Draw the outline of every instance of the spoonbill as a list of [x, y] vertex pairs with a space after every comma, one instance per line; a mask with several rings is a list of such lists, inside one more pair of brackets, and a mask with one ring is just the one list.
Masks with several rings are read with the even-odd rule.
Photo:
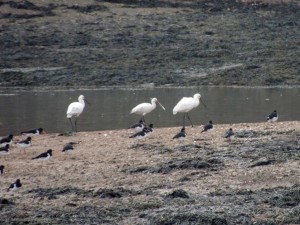
[[[77, 119], [83, 111], [85, 106], [85, 102], [89, 104], [89, 103], [82, 94], [78, 98], [78, 102], [74, 102], [69, 105], [67, 111], [67, 117], [69, 120], [71, 124], [72, 130], [73, 131], [77, 132]], [[75, 120], [74, 125], [73, 127], [72, 119], [70, 118], [75, 117]]]
[[276, 110], [273, 111], [273, 112], [268, 115], [267, 120], [269, 122], [276, 122], [278, 119], [278, 115]]
[[213, 124], [211, 119], [208, 124], [204, 126], [202, 131], [201, 132], [201, 133], [206, 132], [212, 131], [213, 129]]
[[199, 93], [195, 93], [193, 97], [183, 97], [176, 105], [173, 109], [173, 115], [175, 115], [179, 112], [180, 113], [184, 113], [183, 120], [183, 127], [185, 127], [185, 116], [187, 115], [188, 118], [193, 128], [193, 124], [188, 114], [188, 112], [195, 108], [199, 105], [200, 101], [199, 103], [199, 99], [205, 107], [206, 108], [207, 108], [203, 101], [202, 102], [201, 96]]
[[156, 108], [156, 102], [160, 105], [163, 110], [165, 110], [165, 109], [162, 105], [157, 99], [158, 98], [151, 98], [151, 104], [149, 103], [142, 103], [138, 105], [131, 110], [130, 114], [135, 114], [142, 115], [142, 118], [145, 123], [145, 121], [144, 116], [152, 111]]

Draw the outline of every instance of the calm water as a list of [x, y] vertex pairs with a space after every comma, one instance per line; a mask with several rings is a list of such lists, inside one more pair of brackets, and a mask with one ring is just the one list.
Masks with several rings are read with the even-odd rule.
[[47, 133], [58, 132], [65, 132], [70, 130], [70, 126], [69, 122], [66, 118], [66, 111], [69, 104], [74, 101], [77, 101], [79, 95], [82, 94], [92, 103], [91, 107], [87, 105], [83, 113], [78, 120], [78, 131], [84, 131], [101, 130], [126, 128], [140, 119], [139, 115], [130, 115], [129, 113], [132, 108], [138, 104], [144, 102], [150, 102], [150, 97], [157, 97], [160, 102], [164, 105], [167, 111], [163, 111], [159, 106], [156, 109], [146, 116], [146, 122], [152, 122], [157, 127], [176, 126], [180, 126], [182, 122], [182, 114], [172, 115], [172, 110], [176, 103], [184, 96], [188, 97], [198, 92], [201, 93], [202, 97], [209, 109], [205, 109], [201, 104], [189, 114], [195, 125], [206, 124], [211, 119], [215, 124], [226, 123], [255, 122], [260, 122], [265, 121], [266, 116], [275, 109], [279, 112], [279, 121], [300, 120], [299, 108], [300, 88], [266, 88], [202, 87], [200, 88], [163, 88], [138, 90], [126, 89], [86, 90], [46, 91], [0, 91], [0, 100], [1, 104], [0, 113], [0, 137], [11, 133], [16, 135], [25, 130], [41, 127], [45, 129]]

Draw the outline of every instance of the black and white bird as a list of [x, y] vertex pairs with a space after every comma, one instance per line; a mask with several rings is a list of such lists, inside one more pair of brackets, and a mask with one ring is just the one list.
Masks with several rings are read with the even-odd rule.
[[43, 128], [37, 128], [39, 129], [35, 129], [21, 132], [22, 135], [30, 136], [30, 137], [39, 135], [43, 133]]
[[72, 152], [74, 149], [73, 145], [77, 143], [72, 142], [68, 142], [70, 143], [65, 144], [62, 150], [62, 152]]
[[142, 139], [146, 138], [148, 134], [150, 131], [149, 132], [148, 128], [144, 128], [142, 131], [138, 132], [135, 134], [129, 137], [131, 138]]
[[13, 135], [11, 134], [6, 137], [3, 137], [0, 141], [0, 147], [3, 147], [7, 145], [7, 144], [11, 145], [13, 143], [12, 139], [13, 141]]
[[130, 138], [134, 138], [141, 139], [145, 138], [150, 135], [153, 131], [154, 125], [152, 123], [148, 126], [145, 126], [142, 131], [138, 132], [131, 136], [130, 137]]
[[11, 184], [7, 190], [7, 192], [12, 191], [14, 191], [20, 188], [22, 185], [19, 178], [18, 180], [17, 178], [16, 182]]
[[132, 125], [130, 128], [135, 130], [136, 132], [140, 132], [144, 129], [145, 125], [144, 121], [142, 120], [140, 120], [139, 123]]
[[154, 126], [151, 122], [151, 125], [150, 123], [148, 127], [144, 127], [146, 128], [147, 135], [151, 134], [154, 130]]
[[201, 132], [201, 133], [205, 132], [209, 132], [213, 130], [213, 124], [211, 120], [210, 120], [208, 124], [204, 126], [202, 131]]
[[267, 118], [267, 122], [276, 122], [278, 119], [278, 115], [276, 110], [273, 111], [273, 112], [269, 114]]
[[0, 165], [0, 175], [4, 174], [4, 170], [5, 166], [4, 165]]
[[25, 152], [25, 150], [26, 148], [31, 146], [32, 144], [32, 138], [30, 137], [28, 137], [24, 140], [20, 141], [16, 143], [17, 146], [24, 149], [24, 154]]
[[234, 139], [235, 135], [232, 128], [229, 128], [229, 129], [226, 133], [224, 137], [228, 142], [232, 141]]
[[0, 154], [9, 154], [10, 146], [9, 144], [5, 144], [7, 145], [3, 147], [0, 147]]
[[175, 135], [172, 139], [175, 140], [173, 139], [180, 140], [184, 140], [186, 137], [185, 127], [182, 127], [180, 132]]
[[47, 160], [51, 158], [52, 156], [52, 149], [50, 149], [45, 152], [31, 159], [36, 160], [34, 159], [41, 160]]

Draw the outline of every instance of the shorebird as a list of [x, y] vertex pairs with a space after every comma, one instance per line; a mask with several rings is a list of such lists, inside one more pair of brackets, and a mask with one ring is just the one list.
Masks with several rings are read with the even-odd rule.
[[180, 140], [184, 140], [186, 137], [185, 127], [182, 127], [180, 132], [175, 135], [172, 139], [175, 140], [173, 139]]
[[9, 149], [10, 145], [9, 144], [5, 144], [7, 145], [3, 147], [0, 147], [0, 154], [9, 154]]
[[149, 127], [144, 127], [142, 131], [138, 132], [135, 134], [129, 137], [132, 138], [143, 139], [150, 135], [153, 131], [153, 124], [150, 124]]
[[273, 112], [269, 114], [267, 118], [267, 122], [276, 122], [278, 119], [278, 115], [276, 110], [273, 111]]
[[39, 129], [35, 129], [21, 132], [22, 135], [30, 136], [30, 137], [39, 135], [43, 133], [43, 128], [37, 128]]
[[52, 156], [52, 149], [50, 149], [45, 152], [31, 159], [36, 160], [34, 159], [41, 160], [47, 160], [51, 158]]
[[232, 128], [230, 128], [226, 133], [224, 137], [228, 142], [231, 142], [234, 138], [235, 136]]
[[4, 170], [5, 166], [1, 165], [0, 166], [0, 175], [4, 174]]
[[147, 127], [145, 127], [147, 132], [147, 136], [151, 134], [153, 132], [154, 126], [152, 123]]
[[139, 123], [133, 125], [129, 128], [133, 129], [137, 132], [138, 132], [142, 131], [145, 126], [145, 124], [143, 120], [140, 120]]
[[188, 112], [197, 107], [201, 101], [204, 106], [206, 107], [206, 106], [203, 101], [202, 102], [201, 96], [199, 93], [195, 93], [193, 97], [183, 97], [176, 105], [173, 109], [173, 115], [175, 115], [178, 113], [184, 113], [183, 120], [183, 127], [185, 127], [185, 115], [188, 118], [193, 128], [193, 124], [189, 116]]
[[73, 145], [77, 143], [72, 142], [68, 142], [70, 143], [65, 144], [62, 150], [62, 152], [72, 152], [74, 149]]
[[24, 140], [20, 141], [16, 143], [17, 146], [24, 149], [24, 154], [25, 152], [25, 150], [26, 148], [31, 146], [32, 142], [31, 143], [32, 139], [31, 137], [28, 137]]
[[201, 133], [205, 132], [209, 132], [213, 130], [213, 124], [211, 119], [208, 124], [204, 126], [202, 131], [201, 132]]
[[145, 123], [145, 119], [144, 116], [152, 111], [156, 108], [156, 103], [158, 103], [164, 111], [165, 109], [157, 99], [158, 98], [151, 98], [151, 104], [149, 103], [142, 103], [138, 105], [131, 110], [130, 114], [134, 114], [141, 115], [142, 117], [142, 119]]
[[22, 185], [19, 178], [18, 180], [17, 178], [16, 182], [11, 184], [7, 190], [7, 192], [12, 191], [19, 189]]
[[143, 128], [143, 130], [139, 132], [138, 132], [135, 134], [129, 137], [130, 138], [144, 139], [147, 135], [148, 131], [148, 129], [147, 128]]
[[[78, 132], [77, 131], [77, 119], [83, 111], [85, 106], [85, 102], [89, 104], [89, 103], [82, 94], [78, 98], [78, 102], [74, 102], [69, 105], [67, 111], [67, 117], [69, 120], [71, 124], [72, 131]], [[70, 118], [75, 117], [75, 120], [74, 125], [73, 127], [72, 119]]]
[[0, 141], [0, 147], [3, 147], [7, 145], [7, 144], [11, 145], [13, 143], [12, 138], [13, 140], [13, 135], [11, 134], [6, 137], [3, 137]]

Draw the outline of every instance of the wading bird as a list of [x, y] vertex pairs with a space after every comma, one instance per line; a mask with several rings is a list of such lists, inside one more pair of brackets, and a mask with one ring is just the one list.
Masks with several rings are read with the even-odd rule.
[[12, 143], [13, 135], [12, 134], [8, 135], [10, 136], [4, 137], [0, 140], [0, 147], [3, 147], [7, 145], [7, 144], [11, 145]]
[[156, 102], [160, 105], [163, 110], [165, 110], [165, 109], [157, 99], [158, 98], [152, 98], [151, 100], [151, 104], [149, 103], [142, 103], [138, 105], [131, 110], [130, 114], [135, 114], [140, 115], [142, 116], [142, 120], [145, 122], [144, 116], [152, 111], [156, 108]]
[[267, 122], [276, 122], [278, 119], [278, 115], [276, 110], [273, 111], [273, 112], [269, 114], [267, 118]]
[[5, 166], [4, 165], [0, 165], [0, 175], [4, 174], [4, 170]]
[[145, 124], [143, 120], [140, 120], [139, 123], [135, 124], [130, 127], [130, 129], [134, 129], [137, 133], [138, 132], [142, 131], [145, 126]]
[[0, 147], [0, 154], [9, 154], [9, 149], [10, 145], [9, 144], [5, 144], [7, 145], [3, 147]]
[[36, 160], [34, 159], [41, 160], [47, 160], [51, 158], [52, 156], [52, 149], [50, 149], [45, 152], [31, 159]]
[[202, 131], [201, 132], [201, 133], [205, 132], [209, 132], [213, 130], [213, 124], [211, 119], [208, 124], [204, 126]]
[[11, 189], [13, 191], [19, 189], [22, 185], [19, 178], [18, 180], [17, 178], [16, 182], [11, 184], [7, 190], [8, 193]]
[[200, 102], [198, 101], [201, 101], [203, 105], [207, 108], [203, 101], [202, 102], [201, 96], [199, 93], [195, 93], [193, 97], [183, 97], [176, 105], [173, 109], [173, 115], [175, 115], [178, 113], [184, 113], [183, 120], [183, 127], [185, 127], [185, 116], [187, 116], [193, 128], [193, 124], [189, 116], [188, 112], [195, 108], [199, 105]]
[[232, 128], [230, 128], [226, 133], [224, 137], [228, 142], [231, 142], [234, 138], [235, 136]]
[[28, 137], [24, 140], [20, 141], [16, 143], [17, 146], [24, 149], [24, 154], [25, 152], [25, 148], [30, 147], [32, 144], [32, 138], [30, 137]]
[[25, 131], [21, 132], [22, 135], [31, 136], [35, 136], [39, 135], [43, 133], [43, 128], [37, 128], [39, 129], [28, 130], [30, 131]]
[[[69, 105], [67, 111], [67, 117], [69, 120], [71, 124], [72, 130], [73, 131], [77, 132], [77, 119], [83, 111], [85, 106], [85, 102], [89, 104], [89, 103], [82, 94], [78, 98], [78, 102], [74, 102]], [[75, 120], [74, 125], [73, 127], [72, 119], [70, 118], [75, 117]]]
[[182, 127], [180, 132], [175, 135], [172, 139], [175, 140], [173, 139], [180, 140], [184, 140], [186, 137], [185, 127]]

